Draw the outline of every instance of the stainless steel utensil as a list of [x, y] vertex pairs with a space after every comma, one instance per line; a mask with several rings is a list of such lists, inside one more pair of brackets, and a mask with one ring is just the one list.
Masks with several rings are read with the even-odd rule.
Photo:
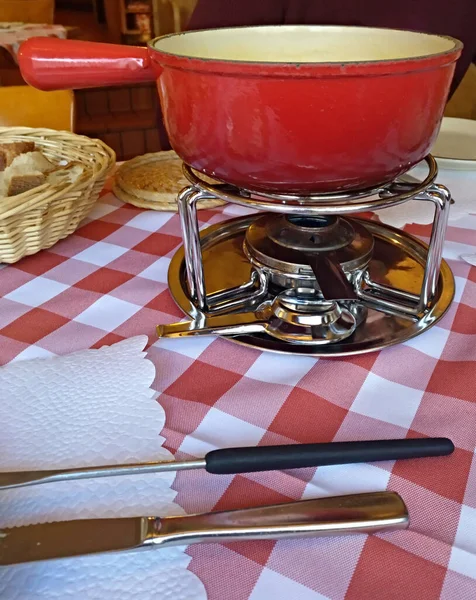
[[200, 319], [193, 321], [157, 326], [158, 338], [172, 338], [197, 335], [221, 335], [236, 336], [254, 333], [266, 333], [276, 339], [290, 343], [317, 344], [329, 344], [349, 337], [355, 330], [357, 322], [352, 312], [331, 301], [323, 301], [310, 291], [310, 294], [299, 297], [294, 290], [285, 290], [271, 301], [263, 302], [255, 312], [241, 313], [239, 324], [235, 314], [207, 316], [204, 322]]
[[144, 517], [78, 520], [17, 527], [0, 531], [0, 565], [6, 565], [96, 553], [206, 542], [290, 538], [294, 537], [336, 535], [348, 533], [369, 532], [385, 529], [405, 529], [409, 522], [407, 508], [399, 495], [392, 492], [377, 492], [303, 501], [264, 507], [177, 517]]
[[236, 448], [228, 448], [211, 451], [202, 459], [193, 460], [93, 467], [57, 470], [6, 472], [0, 473], [0, 490], [37, 484], [70, 480], [151, 473], [203, 468], [214, 474], [230, 474], [354, 463], [448, 455], [454, 451], [454, 444], [448, 438], [423, 438], [421, 439], [379, 440], [353, 442], [340, 442]]

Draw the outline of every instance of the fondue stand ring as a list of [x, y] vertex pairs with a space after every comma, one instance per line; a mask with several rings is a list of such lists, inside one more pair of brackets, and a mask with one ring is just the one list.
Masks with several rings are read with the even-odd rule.
[[[421, 183], [410, 183], [402, 177], [375, 188], [356, 192], [306, 195], [266, 193], [240, 189], [225, 183], [212, 185], [204, 181], [184, 164], [184, 173], [190, 184], [179, 194], [178, 201], [184, 244], [173, 259], [169, 271], [169, 287], [177, 303], [193, 320], [187, 323], [158, 326], [159, 337], [182, 337], [186, 335], [211, 334], [229, 336], [235, 341], [270, 350], [323, 356], [346, 355], [372, 351], [410, 338], [422, 332], [441, 318], [451, 303], [454, 293], [454, 280], [447, 264], [441, 258], [451, 199], [449, 189], [435, 183], [437, 168], [435, 158], [427, 156], [428, 174]], [[429, 246], [405, 233], [373, 221], [343, 217], [357, 212], [384, 209], [411, 200], [432, 202], [436, 208]], [[199, 200], [214, 198], [267, 212], [222, 222], [199, 233], [196, 204]], [[294, 298], [296, 311], [283, 310], [283, 306], [289, 306], [289, 298]], [[207, 293], [206, 281], [211, 281], [211, 293]], [[317, 328], [310, 325], [313, 321], [321, 323]]]

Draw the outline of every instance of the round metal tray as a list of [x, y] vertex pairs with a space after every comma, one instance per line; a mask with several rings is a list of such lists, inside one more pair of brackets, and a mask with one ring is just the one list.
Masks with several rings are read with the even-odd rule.
[[[453, 275], [447, 263], [442, 261], [436, 301], [430, 311], [418, 321], [369, 309], [367, 318], [350, 338], [330, 345], [301, 345], [282, 342], [263, 334], [256, 334], [226, 338], [230, 341], [259, 349], [276, 352], [327, 357], [347, 356], [375, 351], [406, 341], [425, 331], [441, 319], [452, 302], [455, 288]], [[377, 222], [359, 219], [375, 237], [374, 253], [369, 268], [371, 278], [374, 282], [391, 286], [415, 294], [420, 294], [428, 246], [404, 232]], [[250, 280], [251, 265], [243, 252], [243, 242], [246, 229], [260, 214], [228, 220], [208, 228], [201, 233], [203, 261], [207, 294], [238, 286]], [[169, 289], [175, 301], [182, 311], [193, 318], [198, 314], [188, 296], [186, 281], [183, 246], [173, 256], [168, 273]], [[237, 321], [241, 320], [238, 313]]]

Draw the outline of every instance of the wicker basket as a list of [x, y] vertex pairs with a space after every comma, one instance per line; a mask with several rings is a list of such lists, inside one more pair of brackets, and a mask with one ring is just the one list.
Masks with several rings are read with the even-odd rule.
[[28, 255], [50, 247], [76, 230], [82, 220], [91, 210], [103, 187], [107, 176], [115, 164], [115, 152], [100, 141], [67, 132], [44, 129], [18, 128], [0, 128], [0, 143], [19, 141], [34, 141], [37, 147], [51, 160], [56, 163], [63, 160], [80, 162], [84, 167], [84, 171], [74, 183], [65, 183], [58, 185], [45, 184], [22, 194], [0, 199], [0, 262], [13, 263]]

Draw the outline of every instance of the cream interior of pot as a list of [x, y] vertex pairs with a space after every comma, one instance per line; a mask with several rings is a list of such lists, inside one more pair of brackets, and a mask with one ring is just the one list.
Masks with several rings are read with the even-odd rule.
[[398, 60], [436, 55], [453, 50], [459, 44], [456, 40], [441, 36], [388, 29], [328, 26], [270, 26], [258, 27], [231, 28], [186, 32], [157, 39], [152, 43], [152, 47], [162, 52], [193, 58], [251, 62], [290, 63], [335, 63]]

